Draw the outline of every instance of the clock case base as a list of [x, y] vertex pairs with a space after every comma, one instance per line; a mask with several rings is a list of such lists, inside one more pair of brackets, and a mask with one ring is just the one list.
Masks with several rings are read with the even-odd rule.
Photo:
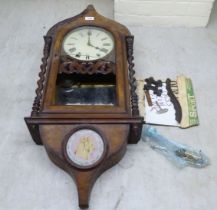
[[[43, 144], [50, 159], [53, 163], [68, 173], [72, 177], [75, 182], [77, 187], [79, 204], [80, 208], [89, 208], [89, 199], [92, 188], [94, 184], [97, 179], [103, 172], [119, 162], [125, 154], [126, 150], [127, 143], [134, 144], [138, 142], [140, 138], [141, 134], [142, 127], [141, 118], [133, 119], [134, 123], [130, 124], [127, 122], [124, 123], [123, 120], [118, 121], [117, 119], [113, 120], [110, 119], [110, 124], [107, 119], [103, 122], [97, 123], [97, 120], [83, 123], [79, 124], [76, 120], [73, 124], [72, 120], [70, 123], [64, 120], [60, 122], [55, 120], [49, 119], [44, 120], [43, 123], [40, 119], [34, 118], [25, 118], [27, 124], [32, 137], [36, 144], [41, 145]], [[81, 169], [74, 167], [66, 161], [62, 151], [63, 151], [62, 145], [66, 134], [70, 133], [73, 129], [81, 129], [83, 128], [87, 128], [99, 131], [103, 134], [103, 137], [107, 139], [108, 146], [106, 154], [102, 161], [94, 167], [90, 169]]]

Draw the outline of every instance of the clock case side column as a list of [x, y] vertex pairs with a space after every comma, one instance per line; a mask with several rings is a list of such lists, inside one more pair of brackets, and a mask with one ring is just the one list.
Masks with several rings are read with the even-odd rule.
[[132, 123], [130, 127], [130, 134], [128, 142], [130, 144], [137, 144], [141, 137], [142, 128], [143, 122], [143, 117], [140, 116], [138, 105], [138, 96], [136, 92], [137, 87], [136, 82], [135, 75], [134, 64], [133, 60], [134, 60], [133, 52], [134, 36], [129, 35], [131, 36], [125, 36], [127, 55], [128, 66], [129, 74], [130, 94], [131, 96], [131, 105], [132, 115], [133, 117], [137, 117], [141, 120], [140, 121], [139, 123]]
[[[41, 110], [42, 96], [43, 98], [44, 91], [45, 81], [47, 77], [47, 67], [48, 59], [50, 55], [50, 51], [52, 42], [52, 37], [50, 36], [44, 36], [44, 47], [43, 52], [42, 63], [40, 67], [41, 71], [39, 73], [39, 79], [37, 82], [37, 88], [35, 92], [36, 94], [36, 96], [33, 103], [31, 115], [31, 118], [38, 117]], [[37, 124], [33, 124], [29, 122], [28, 118], [24, 118], [25, 121], [31, 135], [34, 141], [37, 145], [41, 145], [43, 144], [41, 138], [39, 130], [39, 125]]]

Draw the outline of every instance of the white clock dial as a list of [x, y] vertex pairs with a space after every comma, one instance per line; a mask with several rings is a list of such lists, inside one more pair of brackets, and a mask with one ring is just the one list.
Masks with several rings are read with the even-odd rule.
[[104, 142], [100, 135], [96, 132], [90, 129], [81, 129], [72, 134], [70, 138], [68, 140], [66, 146], [66, 151], [67, 155], [70, 160], [71, 161], [77, 165], [83, 167], [88, 167], [94, 164], [101, 159], [104, 153], [105, 148], [104, 147]]
[[104, 57], [110, 53], [113, 50], [114, 46], [114, 40], [112, 34], [106, 30], [103, 29], [98, 27], [87, 26], [83, 26], [75, 29], [69, 32], [66, 36], [63, 41], [63, 49], [66, 54], [73, 58], [75, 58], [79, 60], [96, 60]]

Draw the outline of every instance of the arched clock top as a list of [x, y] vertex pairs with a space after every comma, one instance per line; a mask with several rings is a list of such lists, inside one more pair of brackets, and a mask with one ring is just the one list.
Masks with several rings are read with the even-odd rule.
[[89, 5], [84, 11], [79, 14], [75, 16], [64, 20], [57, 23], [49, 29], [46, 35], [47, 36], [51, 36], [53, 37], [57, 32], [63, 28], [67, 28], [69, 30], [76, 28], [77, 26], [86, 25], [94, 25], [102, 27], [105, 25], [110, 28], [109, 32], [116, 31], [117, 31], [123, 34], [130, 35], [130, 33], [128, 29], [123, 25], [115, 21], [105, 17], [98, 13], [95, 9], [93, 5]]
[[[48, 32], [45, 41], [44, 56], [42, 60], [41, 71], [39, 75], [38, 87], [36, 91], [36, 96], [32, 110], [32, 117], [41, 113], [62, 113], [61, 103], [57, 102], [56, 94], [58, 94], [56, 90], [59, 86], [68, 86], [69, 83], [65, 84], [60, 80], [72, 80], [71, 84], [74, 85], [74, 82], [69, 75], [73, 75], [77, 74], [84, 75], [91, 75], [84, 78], [92, 80], [95, 75], [109, 75], [110, 85], [114, 87], [112, 95], [114, 99], [113, 106], [105, 107], [104, 112], [109, 114], [110, 109], [111, 113], [119, 113], [124, 116], [139, 116], [137, 95], [134, 75], [132, 50], [133, 38], [130, 34], [129, 30], [124, 26], [114, 21], [104, 17], [97, 13], [93, 6], [88, 6], [88, 8], [78, 15], [55, 24]], [[98, 112], [102, 113], [103, 106], [99, 107], [89, 107], [85, 109], [88, 113]], [[67, 112], [74, 112], [73, 104], [68, 103]], [[99, 33], [100, 40], [90, 40], [90, 35], [98, 36]], [[100, 76], [95, 81], [101, 86]], [[82, 112], [84, 111], [84, 106], [76, 109]], [[83, 47], [83, 39], [85, 39], [85, 47]], [[109, 41], [101, 41], [106, 38]], [[78, 40], [71, 41], [71, 38]], [[83, 81], [82, 77], [77, 78]]]
[[[54, 37], [51, 48], [52, 55], [60, 56], [62, 51], [62, 47], [65, 41], [68, 42], [67, 38], [72, 34], [78, 32], [76, 31], [81, 30], [86, 31], [89, 27], [95, 35], [100, 34], [106, 36], [100, 38], [107, 38], [108, 43], [103, 44], [109, 44], [114, 45], [114, 51], [116, 51], [122, 47], [120, 44], [125, 38], [125, 37], [130, 35], [129, 30], [124, 26], [114, 21], [103, 16], [96, 12], [95, 8], [91, 4], [83, 12], [76, 16], [65, 20], [60, 22], [56, 24], [48, 31], [47, 36]], [[95, 58], [90, 56], [89, 60], [99, 59], [104, 56], [100, 54], [104, 54], [103, 50], [110, 51], [109, 46], [104, 49], [104, 47], [94, 46], [92, 43], [88, 45], [94, 50], [99, 51], [98, 55]], [[85, 60], [84, 55], [79, 56], [81, 57], [75, 57], [75, 53], [74, 58], [80, 60]], [[100, 41], [98, 36], [96, 40]], [[79, 38], [78, 43], [81, 38]], [[76, 37], [71, 37], [74, 38]]]

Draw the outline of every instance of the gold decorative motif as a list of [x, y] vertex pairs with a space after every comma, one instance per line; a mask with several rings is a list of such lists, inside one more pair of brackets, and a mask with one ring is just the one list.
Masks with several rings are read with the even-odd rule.
[[82, 138], [81, 138], [77, 147], [75, 151], [75, 154], [81, 158], [86, 159], [84, 160], [88, 160], [89, 156], [93, 151], [95, 149], [93, 144], [90, 138], [88, 137], [84, 137]]

